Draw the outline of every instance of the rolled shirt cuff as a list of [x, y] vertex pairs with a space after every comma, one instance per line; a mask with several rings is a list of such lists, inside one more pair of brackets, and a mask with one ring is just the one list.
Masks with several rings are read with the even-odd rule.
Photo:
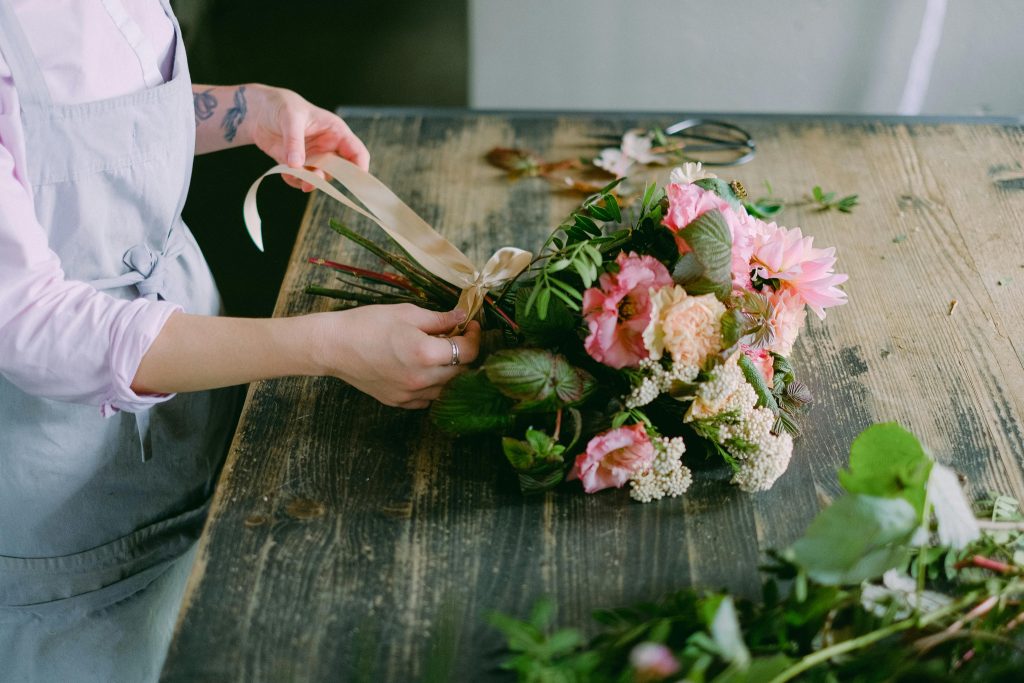
[[172, 398], [175, 394], [138, 394], [131, 387], [143, 358], [171, 315], [184, 309], [179, 305], [168, 302], [137, 299], [131, 303], [132, 309], [118, 316], [117, 323], [111, 331], [109, 358], [112, 381], [109, 391], [100, 408], [103, 417], [109, 417], [120, 411], [136, 413], [141, 412]]

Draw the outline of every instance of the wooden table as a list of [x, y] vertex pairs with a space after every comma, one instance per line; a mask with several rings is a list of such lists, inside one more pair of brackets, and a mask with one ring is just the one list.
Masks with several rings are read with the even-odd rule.
[[[800, 198], [815, 185], [861, 196], [853, 215], [793, 208], [783, 213], [782, 223], [806, 228], [820, 245], [836, 245], [851, 304], [831, 312], [823, 324], [812, 318], [795, 351], [796, 365], [817, 396], [789, 471], [768, 494], [747, 495], [728, 485], [726, 468], [692, 461], [696, 481], [686, 497], [645, 505], [630, 502], [624, 490], [587, 496], [575, 487], [524, 499], [493, 438], [450, 442], [434, 429], [424, 413], [385, 408], [333, 379], [262, 381], [251, 388], [204, 534], [163, 679], [169, 681], [506, 680], [494, 668], [502, 638], [483, 620], [490, 609], [522, 616], [544, 594], [556, 598], [561, 623], [585, 623], [591, 610], [652, 597], [690, 584], [755, 594], [762, 550], [791, 543], [838, 488], [835, 471], [845, 463], [851, 439], [871, 422], [896, 419], [921, 436], [937, 458], [963, 473], [975, 498], [995, 489], [1024, 499], [1024, 239], [1024, 135], [1018, 124], [732, 117], [751, 131], [759, 146], [756, 160], [733, 173], [756, 195], [768, 179], [779, 197]], [[480, 263], [501, 244], [535, 247], [577, 202], [534, 179], [512, 183], [482, 160], [491, 146], [527, 146], [553, 159], [595, 153], [590, 134], [672, 122], [669, 116], [488, 114], [362, 110], [346, 115], [373, 152], [374, 171], [428, 221]], [[351, 261], [351, 251], [325, 224], [344, 210], [322, 196], [312, 197], [276, 308], [278, 317], [330, 309], [333, 302], [303, 293], [307, 284], [330, 282], [329, 273], [305, 263], [308, 256]]]

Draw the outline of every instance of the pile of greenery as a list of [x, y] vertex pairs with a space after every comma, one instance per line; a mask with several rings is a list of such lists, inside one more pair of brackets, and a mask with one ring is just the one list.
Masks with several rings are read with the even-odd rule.
[[806, 681], [836, 682], [927, 681], [1020, 681], [1024, 672], [1024, 579], [1024, 521], [1017, 500], [999, 495], [981, 503], [980, 520], [971, 513], [954, 474], [932, 460], [913, 435], [892, 422], [867, 428], [852, 444], [849, 469], [838, 474], [846, 493], [822, 511], [799, 540], [785, 550], [770, 553], [760, 602], [745, 601], [724, 593], [685, 589], [654, 602], [594, 613], [599, 630], [589, 641], [576, 629], [552, 630], [554, 607], [549, 601], [539, 602], [526, 622], [500, 614], [491, 614], [491, 623], [507, 636], [509, 653], [502, 667], [517, 672], [520, 681], [535, 683], [677, 681], [719, 683]]

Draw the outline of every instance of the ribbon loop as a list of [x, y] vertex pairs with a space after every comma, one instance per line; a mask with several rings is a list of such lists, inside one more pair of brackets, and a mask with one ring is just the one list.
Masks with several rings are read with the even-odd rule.
[[[481, 270], [476, 269], [472, 262], [456, 247], [437, 232], [378, 179], [337, 155], [323, 154], [310, 157], [302, 170], [282, 165], [274, 166], [256, 180], [246, 195], [243, 210], [247, 231], [258, 249], [264, 250], [260, 219], [256, 205], [256, 193], [263, 179], [270, 175], [288, 175], [304, 180], [334, 199], [377, 224], [424, 268], [436, 276], [461, 289], [458, 307], [467, 313], [467, 320], [473, 319], [482, 307], [487, 291], [515, 277], [532, 262], [532, 253], [513, 247], [504, 247], [495, 252]], [[352, 194], [353, 200], [308, 168], [324, 171]]]

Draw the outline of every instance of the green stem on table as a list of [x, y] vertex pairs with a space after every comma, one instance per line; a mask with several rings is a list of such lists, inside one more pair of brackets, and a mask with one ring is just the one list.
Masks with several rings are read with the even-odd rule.
[[959, 600], [926, 615], [915, 615], [882, 628], [823, 649], [806, 656], [771, 680], [770, 683], [784, 683], [804, 672], [838, 655], [847, 653], [867, 646], [894, 634], [916, 627], [923, 627], [959, 610], [973, 602], [981, 595], [981, 591], [970, 591]]

